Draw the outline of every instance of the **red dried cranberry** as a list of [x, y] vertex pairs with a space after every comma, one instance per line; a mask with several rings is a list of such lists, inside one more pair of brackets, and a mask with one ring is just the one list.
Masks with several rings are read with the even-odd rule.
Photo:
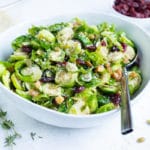
[[106, 46], [106, 42], [103, 40], [102, 39], [101, 44], [102, 46]]
[[86, 64], [85, 61], [79, 58], [77, 60], [76, 58], [76, 63], [80, 65], [85, 65]]
[[32, 47], [29, 45], [23, 45], [21, 49], [22, 49], [23, 52], [30, 53], [32, 51]]
[[58, 65], [62, 67], [65, 67], [67, 63], [66, 61], [62, 62], [57, 62], [57, 66]]
[[96, 50], [96, 46], [94, 45], [89, 45], [91, 46], [86, 46], [85, 48], [91, 51], [95, 51]]
[[121, 101], [121, 97], [120, 94], [116, 93], [118, 94], [114, 94], [110, 95], [110, 99], [112, 102], [113, 103], [115, 104], [113, 105], [119, 105]]
[[78, 93], [82, 92], [85, 88], [84, 86], [79, 86], [81, 87], [76, 87], [73, 89], [74, 93]]
[[127, 44], [123, 43], [121, 43], [122, 46], [125, 53], [127, 46]]

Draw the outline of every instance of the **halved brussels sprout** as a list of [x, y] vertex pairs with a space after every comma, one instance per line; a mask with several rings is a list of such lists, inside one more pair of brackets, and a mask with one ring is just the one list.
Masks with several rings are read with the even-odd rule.
[[79, 100], [74, 104], [73, 104], [69, 111], [70, 114], [76, 114], [77, 115], [81, 114], [82, 115], [86, 114], [90, 114], [90, 110], [88, 106], [86, 106], [84, 101], [80, 100]]
[[82, 92], [75, 95], [74, 99], [79, 100], [81, 100], [85, 102], [85, 106], [88, 106], [91, 113], [95, 111], [97, 108], [98, 107], [97, 94], [95, 91], [95, 89], [91, 88], [86, 88], [86, 89], [82, 91]]
[[15, 88], [21, 90], [23, 89], [21, 83], [21, 82], [16, 76], [14, 72], [11, 76], [11, 80]]
[[4, 85], [8, 88], [10, 88], [10, 81], [11, 83], [10, 76], [10, 72], [8, 70], [4, 70], [2, 74], [2, 81]]
[[70, 41], [67, 41], [63, 47], [65, 50], [66, 54], [70, 56], [71, 55], [77, 55], [81, 53], [82, 52], [82, 48], [80, 42], [78, 41], [68, 40]]
[[128, 71], [128, 78], [129, 90], [131, 95], [135, 93], [136, 90], [140, 87], [142, 80], [141, 75], [140, 77], [140, 73], [139, 75], [138, 73], [134, 71], [130, 71], [129, 73]]
[[55, 36], [49, 31], [45, 29], [41, 29], [43, 30], [39, 31], [38, 35], [37, 33], [37, 38], [44, 41], [44, 40], [50, 42], [54, 42], [55, 40]]
[[90, 82], [92, 79], [92, 72], [87, 72], [89, 73], [81, 74], [80, 76], [81, 80], [86, 82]]
[[110, 85], [108, 84], [103, 84], [105, 85], [100, 85], [99, 87], [101, 91], [105, 93], [110, 94], [118, 92], [120, 88], [119, 87], [119, 86]]
[[27, 82], [33, 82], [39, 80], [41, 78], [42, 72], [38, 66], [36, 65], [27, 66], [27, 60], [22, 60], [24, 61], [20, 61], [15, 64], [15, 72], [17, 77], [21, 80]]
[[76, 64], [68, 62], [67, 61], [66, 68], [68, 72], [77, 72], [78, 70], [77, 66], [76, 65]]
[[49, 54], [49, 59], [52, 61], [60, 62], [64, 61], [65, 56], [65, 52], [61, 50], [57, 50], [59, 51], [51, 51]]
[[71, 27], [69, 27], [69, 26], [64, 28], [58, 32], [56, 37], [57, 37], [58, 42], [61, 43], [65, 42], [66, 44], [66, 41], [70, 40], [73, 36], [74, 33]]
[[16, 51], [12, 54], [14, 55], [11, 55], [9, 59], [10, 61], [14, 61], [23, 60], [28, 58], [28, 55], [24, 52]]
[[109, 103], [107, 104], [106, 104], [97, 109], [97, 113], [100, 113], [107, 112], [116, 108], [114, 104], [113, 103]]
[[124, 57], [123, 55], [124, 59], [123, 57], [125, 63], [129, 63], [132, 59], [133, 60], [136, 54], [134, 49], [130, 46], [127, 46], [125, 52], [123, 53]]
[[82, 32], [80, 32], [74, 35], [76, 36], [74, 38], [78, 40], [82, 43], [84, 47], [91, 45], [92, 45], [92, 43], [88, 37]]
[[57, 85], [49, 83], [45, 83], [47, 84], [43, 84], [41, 88], [41, 92], [43, 92], [43, 93], [48, 95], [51, 96], [58, 96], [62, 95], [62, 88]]
[[1, 62], [0, 63], [0, 77], [1, 77], [3, 73], [6, 69], [5, 65]]
[[28, 94], [30, 93], [28, 91], [24, 91], [19, 89], [16, 89], [16, 93], [22, 97], [27, 99], [31, 100], [32, 96]]
[[63, 87], [73, 87], [75, 83], [75, 82], [77, 79], [78, 74], [77, 73], [67, 72], [63, 70], [61, 70], [57, 72], [55, 78], [55, 82], [59, 85]]

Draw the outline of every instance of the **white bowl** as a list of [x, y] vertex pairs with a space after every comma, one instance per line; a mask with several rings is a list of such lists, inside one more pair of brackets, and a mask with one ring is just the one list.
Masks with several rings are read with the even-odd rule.
[[[150, 36], [142, 29], [134, 24], [114, 16], [112, 16], [105, 14], [90, 13], [86, 13], [84, 14], [76, 14], [60, 16], [43, 20], [36, 21], [28, 23], [24, 23], [16, 26], [10, 29], [6, 32], [0, 35], [0, 60], [4, 60], [7, 59], [12, 52], [11, 43], [12, 40], [18, 36], [26, 33], [28, 28], [32, 25], [46, 25], [64, 21], [70, 21], [73, 17], [78, 17], [85, 20], [90, 24], [98, 24], [102, 22], [106, 22], [115, 24], [118, 30], [124, 30], [128, 35], [128, 37], [132, 39], [142, 54], [141, 59], [141, 67], [143, 75], [143, 82], [140, 89], [139, 90], [134, 98], [135, 99], [137, 99], [146, 86], [149, 80], [150, 74], [149, 63], [150, 65], [150, 59], [149, 46]], [[62, 113], [52, 110], [43, 107], [33, 103], [19, 96], [8, 89], [2, 84], [0, 82], [0, 88], [3, 94], [5, 94], [14, 105], [16, 107], [22, 111], [23, 112], [39, 121], [49, 124], [62, 127], [77, 128], [91, 127], [93, 126], [100, 125], [102, 120], [104, 120], [118, 110], [114, 110], [106, 113], [98, 114], [83, 116], [78, 116], [67, 114]]]

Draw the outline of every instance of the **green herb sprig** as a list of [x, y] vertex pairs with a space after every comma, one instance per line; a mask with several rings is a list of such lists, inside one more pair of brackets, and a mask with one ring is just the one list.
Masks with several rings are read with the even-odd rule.
[[8, 136], [6, 137], [5, 138], [4, 145], [7, 146], [14, 147], [12, 146], [17, 144], [15, 142], [17, 138], [21, 138], [21, 136], [15, 129], [15, 125], [12, 121], [7, 119], [7, 112], [3, 111], [0, 107], [0, 123], [1, 127], [7, 131]]

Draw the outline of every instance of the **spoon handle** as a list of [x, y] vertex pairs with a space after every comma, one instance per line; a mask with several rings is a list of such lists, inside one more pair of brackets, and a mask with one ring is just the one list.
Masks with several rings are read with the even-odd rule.
[[130, 105], [130, 95], [128, 85], [128, 75], [126, 67], [124, 67], [123, 70], [123, 74], [121, 82], [121, 91], [122, 89], [121, 94], [121, 132], [122, 134], [126, 134], [129, 133], [133, 131], [132, 124], [131, 112]]

